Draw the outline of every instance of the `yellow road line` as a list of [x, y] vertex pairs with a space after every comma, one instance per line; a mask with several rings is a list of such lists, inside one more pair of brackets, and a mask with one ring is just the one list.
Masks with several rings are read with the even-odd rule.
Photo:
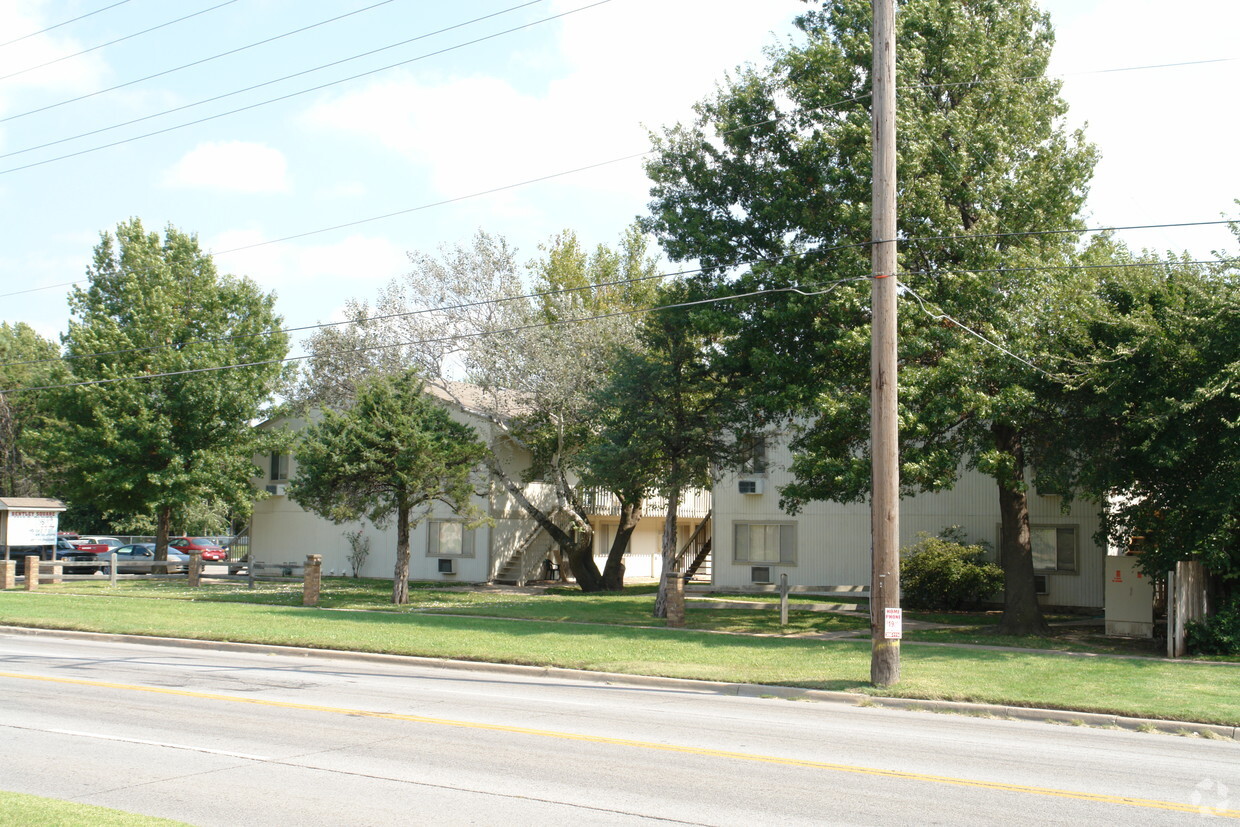
[[[0, 672], [0, 678], [7, 678], [151, 693], [359, 717], [404, 721], [432, 725], [499, 732], [744, 761], [806, 768], [982, 789], [1188, 813], [1203, 814], [1202, 808], [1191, 804], [1003, 783], [763, 755], [538, 729], [336, 707], [183, 690], [58, 677], [52, 677]], [[1211, 809], [1211, 815], [1240, 819], [1240, 810]]]

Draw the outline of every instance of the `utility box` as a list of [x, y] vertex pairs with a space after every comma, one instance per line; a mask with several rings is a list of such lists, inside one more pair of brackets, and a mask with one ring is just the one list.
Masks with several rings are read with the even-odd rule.
[[1153, 584], [1151, 579], [1138, 571], [1139, 558], [1134, 556], [1106, 556], [1105, 561], [1106, 580], [1105, 601], [1105, 626], [1107, 635], [1134, 637], [1153, 637], [1154, 626], [1153, 617]]

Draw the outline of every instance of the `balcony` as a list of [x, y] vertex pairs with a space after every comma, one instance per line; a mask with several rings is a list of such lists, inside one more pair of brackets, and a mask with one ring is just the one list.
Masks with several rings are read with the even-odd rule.
[[[620, 516], [620, 503], [611, 492], [601, 488], [586, 488], [581, 491], [582, 503], [588, 513], [593, 516]], [[701, 519], [707, 516], [711, 509], [712, 501], [712, 492], [704, 489], [690, 489], [682, 494], [681, 501], [677, 513], [678, 519]], [[646, 517], [667, 517], [667, 498], [652, 496], [643, 501], [642, 515]]]

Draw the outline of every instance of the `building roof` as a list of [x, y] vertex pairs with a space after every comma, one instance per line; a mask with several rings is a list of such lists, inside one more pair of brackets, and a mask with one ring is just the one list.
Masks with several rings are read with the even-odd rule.
[[63, 502], [50, 498], [26, 497], [0, 497], [0, 511], [19, 510], [34, 510], [65, 511], [66, 507]]

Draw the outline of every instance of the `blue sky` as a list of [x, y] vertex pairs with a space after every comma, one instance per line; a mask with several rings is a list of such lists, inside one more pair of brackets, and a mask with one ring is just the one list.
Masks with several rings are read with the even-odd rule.
[[[99, 233], [134, 215], [156, 230], [169, 223], [198, 234], [222, 270], [248, 275], [278, 295], [278, 308], [291, 326], [334, 320], [347, 297], [368, 298], [405, 268], [405, 252], [465, 240], [478, 228], [505, 234], [530, 258], [552, 233], [571, 227], [588, 243], [612, 242], [645, 206], [648, 188], [638, 158], [426, 209], [416, 208], [644, 152], [646, 129], [690, 118], [690, 108], [730, 67], [761, 59], [761, 47], [790, 36], [799, 0], [542, 0], [511, 11], [522, 0], [476, 0], [455, 4], [394, 0], [360, 12], [379, 0], [128, 0], [111, 9], [0, 48], [0, 196], [0, 320], [29, 322], [47, 336], [65, 328], [65, 287], [26, 291], [81, 279]], [[1063, 74], [1073, 122], [1085, 124], [1102, 153], [1088, 209], [1095, 226], [1200, 221], [1240, 214], [1240, 158], [1233, 148], [1240, 116], [1234, 102], [1240, 79], [1240, 4], [1232, 0], [1183, 0], [1172, 8], [1153, 0], [1046, 0], [1059, 34], [1053, 71]], [[0, 43], [109, 5], [117, 0], [0, 0]], [[1203, 257], [1234, 242], [1219, 227], [1124, 233], [1130, 245], [1189, 251]], [[181, 106], [424, 35], [420, 40], [236, 96], [37, 150], [23, 150]], [[25, 113], [355, 11], [351, 17], [230, 56], [30, 115]], [[256, 108], [61, 160], [49, 159], [207, 117], [407, 60], [404, 65]], [[238, 248], [403, 210], [400, 216], [250, 249]], [[219, 8], [72, 58], [56, 59], [223, 3]], [[1120, 72], [1102, 70], [1206, 60], [1221, 62]], [[438, 34], [431, 33], [494, 13], [492, 18]]]

